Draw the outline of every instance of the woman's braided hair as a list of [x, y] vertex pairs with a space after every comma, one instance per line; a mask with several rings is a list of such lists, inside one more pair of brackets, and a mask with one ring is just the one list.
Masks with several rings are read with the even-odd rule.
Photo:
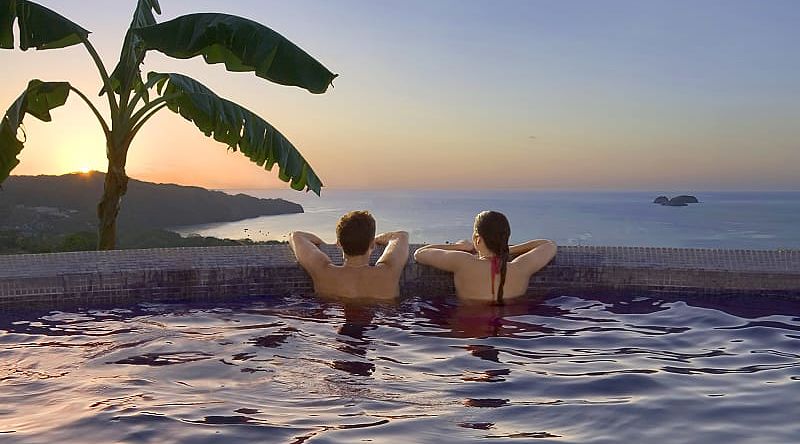
[[510, 236], [510, 226], [508, 220], [502, 213], [494, 211], [483, 211], [476, 216], [474, 227], [475, 231], [483, 240], [489, 250], [493, 252], [499, 261], [500, 279], [496, 303], [503, 304], [504, 283], [506, 279], [507, 265], [509, 258], [509, 250], [508, 243]]

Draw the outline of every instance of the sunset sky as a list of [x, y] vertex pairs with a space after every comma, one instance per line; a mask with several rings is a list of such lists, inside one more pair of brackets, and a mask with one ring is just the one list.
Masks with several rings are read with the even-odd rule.
[[[142, 69], [186, 73], [266, 119], [293, 141], [329, 188], [491, 188], [650, 189], [800, 189], [800, 3], [795, 0], [745, 1], [724, 0], [610, 1], [370, 1], [212, 1], [162, 0], [162, 21], [191, 12], [224, 12], [254, 19], [285, 35], [340, 76], [324, 96], [274, 84], [247, 73], [227, 73], [222, 65], [206, 65], [201, 59], [175, 60], [150, 52]], [[139, 135], [129, 153], [127, 173], [137, 179], [224, 188], [286, 187], [277, 178], [198, 132], [193, 125], [165, 109]], [[53, 111], [54, 122], [44, 124], [29, 116], [24, 120], [28, 141], [14, 174], [61, 174], [86, 168], [106, 170], [104, 144], [99, 126], [83, 103], [73, 96], [65, 107]], [[82, 45], [62, 50], [38, 51], [0, 50], [0, 110], [8, 108], [32, 78], [70, 81], [107, 111], [107, 103], [96, 97], [101, 82]], [[88, 29], [109, 70], [113, 68], [136, 1], [90, 1], [40, 1]]]

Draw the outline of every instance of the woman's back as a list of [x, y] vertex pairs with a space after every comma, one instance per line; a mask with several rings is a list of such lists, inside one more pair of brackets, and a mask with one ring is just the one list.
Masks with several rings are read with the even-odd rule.
[[496, 211], [483, 211], [475, 217], [472, 241], [460, 241], [455, 244], [429, 245], [423, 246], [414, 253], [414, 257], [417, 262], [448, 271], [453, 272], [457, 295], [461, 298], [476, 301], [484, 301], [502, 304], [504, 300], [517, 297], [526, 293], [531, 275], [546, 265], [555, 256], [556, 246], [551, 240], [534, 240], [513, 246], [508, 245], [511, 233], [510, 225], [505, 215]]
[[[415, 260], [419, 263], [432, 266], [447, 271], [453, 272], [457, 296], [466, 300], [476, 301], [498, 302], [501, 277], [499, 272], [493, 273], [492, 256], [483, 257], [471, 252], [475, 249], [468, 243], [457, 243], [459, 244], [429, 245], [418, 249], [414, 254]], [[509, 248], [510, 256], [514, 258], [507, 263], [505, 281], [503, 285], [503, 300], [515, 298], [524, 295], [528, 289], [530, 277], [550, 262], [556, 253], [556, 244], [548, 240], [532, 240]]]
[[[483, 259], [476, 256], [470, 261], [466, 261], [460, 269], [454, 272], [454, 278], [457, 295], [462, 299], [478, 301], [495, 302], [500, 288], [500, 278], [496, 273], [493, 280], [491, 259]], [[507, 267], [506, 278], [503, 287], [503, 299], [511, 299], [521, 296], [526, 293], [531, 275], [527, 273], [519, 266], [509, 262]]]

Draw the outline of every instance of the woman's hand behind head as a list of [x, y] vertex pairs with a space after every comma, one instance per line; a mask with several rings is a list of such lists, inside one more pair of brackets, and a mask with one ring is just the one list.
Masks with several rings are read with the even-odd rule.
[[460, 240], [453, 244], [453, 245], [457, 247], [458, 250], [470, 253], [475, 253], [476, 251], [473, 243], [469, 240]]

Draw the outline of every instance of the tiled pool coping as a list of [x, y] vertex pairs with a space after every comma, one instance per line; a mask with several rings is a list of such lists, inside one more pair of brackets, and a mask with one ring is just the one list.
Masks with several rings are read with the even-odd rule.
[[[310, 292], [312, 288], [310, 278], [296, 263], [287, 245], [129, 250], [0, 256], [0, 306], [8, 307], [46, 304], [52, 306], [69, 302], [90, 303], [120, 299], [148, 301], [155, 300], [229, 297]], [[800, 250], [725, 250], [631, 247], [566, 246], [559, 249], [555, 260], [531, 280], [530, 293], [566, 289], [601, 289], [626, 291], [679, 292], [698, 294], [722, 294], [785, 295], [800, 298]], [[420, 291], [453, 293], [452, 276], [415, 263], [410, 259], [401, 281], [404, 295]], [[335, 247], [326, 246], [333, 258], [342, 258]]]

